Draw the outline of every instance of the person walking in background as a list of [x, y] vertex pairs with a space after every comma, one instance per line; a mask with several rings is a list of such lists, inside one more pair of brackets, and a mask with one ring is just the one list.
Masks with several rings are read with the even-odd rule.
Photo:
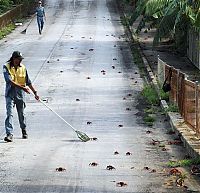
[[29, 78], [26, 68], [21, 62], [23, 58], [20, 52], [15, 50], [12, 54], [11, 58], [7, 61], [7, 63], [3, 65], [3, 71], [4, 77], [6, 84], [5, 96], [6, 102], [6, 108], [7, 116], [5, 122], [6, 138], [5, 136], [4, 141], [8, 142], [12, 142], [13, 140], [13, 109], [15, 105], [17, 110], [19, 122], [22, 132], [22, 137], [23, 139], [27, 139], [28, 137], [26, 129], [26, 123], [24, 111], [25, 107], [26, 107], [25, 102], [25, 93], [31, 94], [30, 93], [30, 88], [33, 93], [34, 93], [36, 101], [37, 100], [39, 100], [39, 95], [38, 97], [37, 92], [32, 85], [31, 81]]
[[38, 5], [36, 9], [37, 20], [39, 32], [39, 34], [41, 34], [43, 29], [44, 23], [44, 18], [46, 20], [44, 8], [42, 5], [42, 1], [40, 1], [39, 0]]

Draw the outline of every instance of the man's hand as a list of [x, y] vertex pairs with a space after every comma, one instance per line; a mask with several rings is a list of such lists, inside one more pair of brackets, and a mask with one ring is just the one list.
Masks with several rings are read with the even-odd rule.
[[39, 100], [40, 97], [37, 95], [37, 92], [34, 92], [35, 98], [37, 100]]
[[30, 89], [27, 87], [23, 87], [23, 90], [28, 94], [30, 94]]

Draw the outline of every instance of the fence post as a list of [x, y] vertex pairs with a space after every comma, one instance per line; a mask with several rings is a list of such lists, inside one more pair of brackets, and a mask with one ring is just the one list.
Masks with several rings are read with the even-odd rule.
[[195, 104], [196, 112], [195, 110], [196, 114], [195, 118], [196, 120], [196, 132], [199, 133], [199, 93], [198, 89], [199, 91], [199, 86], [198, 81], [195, 81]]
[[177, 79], [176, 92], [176, 101], [178, 107], [179, 105], [179, 77], [180, 69], [177, 69]]

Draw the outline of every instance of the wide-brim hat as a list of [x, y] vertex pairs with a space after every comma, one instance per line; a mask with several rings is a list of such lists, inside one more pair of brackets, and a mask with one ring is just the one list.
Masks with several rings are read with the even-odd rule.
[[14, 51], [12, 54], [12, 58], [15, 58], [24, 59], [22, 55], [19, 51]]

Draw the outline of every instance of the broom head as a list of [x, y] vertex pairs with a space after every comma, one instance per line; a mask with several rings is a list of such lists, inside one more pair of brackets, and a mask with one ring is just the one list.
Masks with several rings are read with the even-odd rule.
[[81, 141], [86, 142], [90, 140], [90, 137], [86, 135], [86, 134], [80, 131], [77, 130], [75, 131], [78, 137]]

